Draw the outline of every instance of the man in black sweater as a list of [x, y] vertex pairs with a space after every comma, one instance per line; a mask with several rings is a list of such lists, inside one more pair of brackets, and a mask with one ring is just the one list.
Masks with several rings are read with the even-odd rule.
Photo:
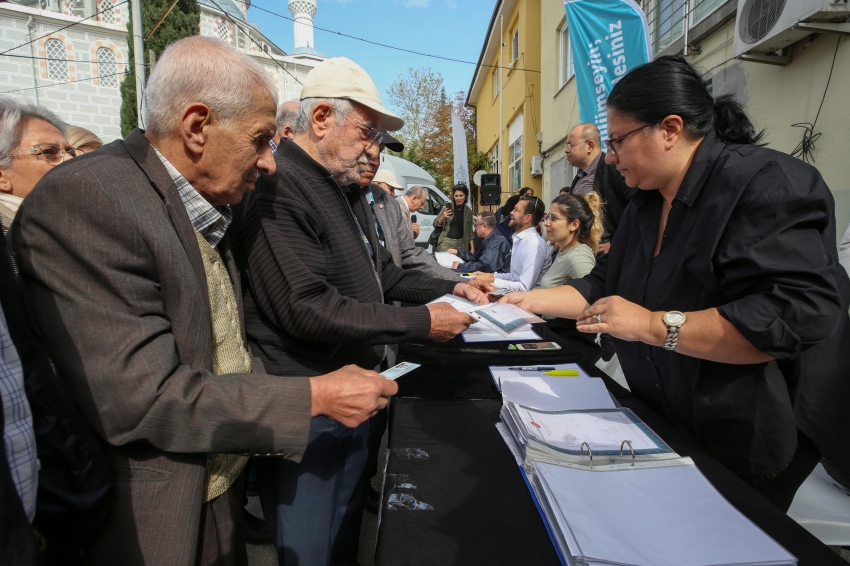
[[[421, 305], [449, 292], [483, 304], [487, 298], [468, 285], [438, 279], [395, 265], [389, 252], [378, 243], [372, 214], [361, 192], [347, 187], [378, 170], [381, 129], [396, 131], [404, 122], [383, 107], [373, 82], [361, 68], [345, 58], [326, 59], [309, 74], [304, 85], [293, 143], [279, 145], [276, 156], [277, 174], [261, 178], [243, 210], [242, 251], [250, 280], [245, 293], [246, 322], [249, 344], [268, 372], [278, 375], [317, 375], [352, 362], [368, 369], [382, 364], [389, 344], [412, 340], [446, 340], [467, 328], [474, 319], [444, 304], [403, 308], [386, 304], [394, 300]], [[262, 459], [257, 465], [263, 509], [282, 564], [315, 565], [355, 563], [362, 505], [362, 485], [359, 481], [366, 459], [365, 440], [369, 425], [349, 429], [334, 422], [314, 419], [307, 451], [300, 465], [283, 459]]]

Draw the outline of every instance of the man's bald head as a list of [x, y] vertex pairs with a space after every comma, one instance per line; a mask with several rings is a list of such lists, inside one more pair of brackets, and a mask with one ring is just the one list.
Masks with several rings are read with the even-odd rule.
[[277, 134], [274, 139], [275, 143], [279, 145], [281, 138], [291, 138], [293, 137], [293, 129], [298, 116], [300, 105], [300, 101], [295, 100], [286, 102], [280, 105], [276, 116]]
[[599, 131], [595, 125], [591, 123], [582, 123], [575, 126], [570, 132], [567, 138], [565, 148], [565, 153], [569, 163], [573, 166], [585, 171], [593, 161], [601, 153], [601, 140]]

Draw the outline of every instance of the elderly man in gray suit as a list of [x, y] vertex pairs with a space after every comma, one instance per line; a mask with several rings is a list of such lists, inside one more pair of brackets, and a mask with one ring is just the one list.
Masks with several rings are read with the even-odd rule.
[[136, 129], [128, 137], [48, 172], [20, 209], [13, 234], [23, 277], [44, 339], [69, 392], [86, 421], [103, 440], [114, 473], [115, 485], [109, 524], [84, 560], [88, 565], [247, 564], [239, 476], [247, 453], [264, 453], [299, 461], [307, 445], [311, 416], [323, 415], [355, 427], [384, 406], [397, 387], [374, 372], [350, 366], [311, 379], [268, 376], [246, 350], [240, 283], [226, 231], [233, 215], [228, 207], [253, 188], [260, 173], [274, 174], [276, 166], [269, 143], [275, 132], [276, 89], [266, 69], [216, 38], [194, 37], [173, 43], [158, 61], [146, 89], [146, 133]]
[[[367, 199], [370, 203], [376, 223], [379, 230], [383, 236], [383, 244], [392, 256], [394, 263], [405, 269], [417, 270], [437, 278], [457, 282], [464, 281], [456, 273], [439, 265], [435, 258], [423, 248], [416, 246], [413, 234], [410, 228], [410, 213], [399, 205], [398, 201], [373, 182], [364, 192]], [[369, 182], [365, 179], [360, 180], [364, 182]]]

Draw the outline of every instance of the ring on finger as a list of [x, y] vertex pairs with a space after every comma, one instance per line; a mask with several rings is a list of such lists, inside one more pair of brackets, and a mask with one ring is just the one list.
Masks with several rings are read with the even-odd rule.
[[601, 323], [601, 314], [598, 314], [594, 316], [594, 319], [597, 324]]

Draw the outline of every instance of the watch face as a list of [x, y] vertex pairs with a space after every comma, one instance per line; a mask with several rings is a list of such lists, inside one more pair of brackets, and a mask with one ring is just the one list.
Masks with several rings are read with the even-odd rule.
[[665, 314], [664, 319], [665, 323], [672, 326], [678, 326], [684, 323], [685, 317], [683, 313], [674, 311], [672, 311]]

